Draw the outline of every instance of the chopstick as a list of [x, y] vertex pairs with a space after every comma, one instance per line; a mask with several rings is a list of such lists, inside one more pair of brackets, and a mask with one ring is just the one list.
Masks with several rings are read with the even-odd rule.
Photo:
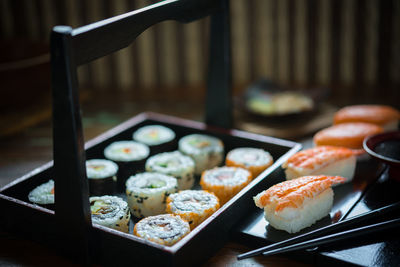
[[379, 232], [385, 231], [396, 228], [400, 228], [400, 218], [387, 221], [370, 225], [364, 226], [357, 228], [329, 235], [298, 243], [268, 251], [263, 253], [264, 256], [268, 256], [275, 255], [281, 253], [287, 252], [309, 248], [326, 244], [332, 244], [333, 242], [340, 241], [360, 236], [373, 234]]
[[251, 257], [262, 254], [262, 253], [270, 250], [274, 250], [278, 248], [291, 245], [295, 243], [301, 242], [319, 237], [330, 233], [334, 231], [339, 231], [359, 223], [382, 216], [388, 213], [396, 210], [400, 208], [400, 202], [396, 202], [396, 203], [379, 208], [342, 221], [335, 223], [304, 234], [279, 242], [266, 246], [244, 253], [237, 256], [238, 261], [239, 260]]

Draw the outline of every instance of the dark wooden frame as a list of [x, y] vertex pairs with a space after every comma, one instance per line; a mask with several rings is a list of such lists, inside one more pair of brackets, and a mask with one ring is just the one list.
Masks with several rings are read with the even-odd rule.
[[51, 36], [51, 51], [53, 102], [53, 128], [55, 177], [57, 177], [55, 190], [56, 194], [56, 213], [56, 220], [60, 230], [60, 237], [66, 238], [67, 243], [80, 245], [71, 246], [80, 256], [85, 258], [88, 253], [89, 238], [88, 233], [91, 226], [91, 219], [88, 200], [88, 186], [84, 164], [85, 158], [84, 143], [79, 102], [77, 70], [78, 66], [87, 63], [128, 46], [137, 36], [152, 25], [167, 20], [174, 20], [186, 22], [211, 14], [211, 38], [208, 88], [206, 102], [206, 122], [210, 124], [228, 128], [232, 126], [230, 45], [229, 34], [229, 0], [211, 0], [169, 0], [137, 10], [75, 29], [67, 26], [54, 26]]

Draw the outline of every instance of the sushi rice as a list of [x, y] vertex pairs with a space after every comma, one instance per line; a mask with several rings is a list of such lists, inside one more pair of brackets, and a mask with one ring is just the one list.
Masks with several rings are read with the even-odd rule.
[[164, 126], [160, 125], [147, 125], [149, 126], [144, 126], [135, 131], [132, 136], [135, 141], [145, 144], [149, 146], [153, 146], [158, 145], [169, 142], [175, 139], [175, 133], [170, 129]]
[[178, 190], [184, 190], [192, 188], [195, 179], [194, 174], [195, 164], [193, 160], [188, 156], [184, 155], [178, 151], [172, 152], [166, 152], [154, 155], [149, 158], [146, 162], [145, 167], [146, 171], [151, 172], [156, 172], [161, 173], [172, 176], [176, 178], [178, 182]]
[[134, 230], [134, 235], [145, 239], [149, 241], [157, 243], [162, 245], [171, 246], [180, 240], [190, 232], [189, 223], [177, 216], [170, 214], [161, 214], [163, 215], [150, 216], [141, 220], [135, 225]]
[[90, 207], [91, 211], [92, 223], [97, 224], [127, 233], [129, 232], [130, 216], [130, 212], [127, 203], [121, 198], [114, 196], [101, 196], [99, 197], [90, 197]]
[[171, 176], [159, 173], [143, 172], [130, 177], [126, 183], [126, 193], [128, 202], [131, 212], [135, 217], [140, 218], [165, 213], [166, 200], [169, 195], [176, 192], [178, 186], [177, 179]]
[[193, 229], [210, 216], [217, 210], [218, 210], [220, 206], [218, 198], [212, 193], [202, 190], [183, 190], [178, 193], [172, 194], [167, 198], [167, 206], [166, 211], [172, 214], [179, 215], [183, 219], [189, 222], [190, 228]]
[[190, 156], [194, 160], [195, 164], [195, 174], [200, 175], [204, 170], [212, 168], [218, 166], [222, 163], [224, 154], [224, 146], [222, 141], [218, 138], [211, 136], [203, 134], [190, 134], [180, 139], [178, 145], [180, 151], [184, 154]]
[[54, 192], [54, 179], [53, 181], [52, 179], [47, 182], [38, 186], [29, 193], [28, 198], [30, 202], [41, 205], [51, 205], [55, 203]]
[[251, 173], [247, 170], [242, 168], [236, 167], [229, 167], [225, 166], [223, 167], [219, 167], [209, 170], [204, 171], [201, 178], [200, 183], [202, 189], [212, 192], [219, 198], [221, 205], [225, 204], [228, 201], [242, 189], [251, 181], [252, 177]]

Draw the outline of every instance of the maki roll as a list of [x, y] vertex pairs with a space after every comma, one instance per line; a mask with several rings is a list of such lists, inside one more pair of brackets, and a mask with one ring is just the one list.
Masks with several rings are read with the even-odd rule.
[[253, 178], [256, 177], [267, 168], [273, 164], [273, 160], [272, 156], [268, 152], [261, 149], [246, 147], [242, 147], [240, 148], [236, 148], [228, 152], [226, 159], [226, 166], [240, 167], [246, 169], [252, 173]]
[[220, 165], [223, 159], [224, 150], [224, 146], [222, 141], [215, 137], [203, 134], [193, 134], [182, 137], [179, 141], [178, 145], [181, 152], [186, 155], [191, 156], [195, 163], [195, 174], [200, 175], [204, 170], [212, 168]]
[[177, 178], [163, 174], [146, 172], [144, 173], [140, 173], [130, 177], [126, 183], [126, 193], [128, 202], [131, 212], [135, 217], [140, 218], [165, 213], [166, 199], [171, 193], [175, 193], [177, 190]]
[[212, 192], [219, 198], [221, 206], [228, 201], [242, 189], [251, 181], [252, 177], [251, 173], [247, 170], [242, 168], [236, 167], [228, 167], [224, 166], [224, 167], [215, 168], [210, 170], [204, 171], [201, 178], [200, 183], [202, 189]]
[[150, 153], [153, 155], [161, 152], [170, 151], [176, 149], [176, 145], [175, 134], [171, 129], [161, 125], [148, 125], [140, 128], [134, 132], [132, 137], [136, 141], [147, 145], [150, 149]]
[[109, 160], [111, 160], [117, 163], [119, 168], [117, 178], [117, 183], [119, 190], [123, 189], [125, 183], [127, 178], [134, 174], [138, 172], [143, 171], [146, 158], [149, 156], [150, 151], [148, 146], [144, 144], [133, 141], [118, 141], [111, 144], [105, 148], [104, 153], [105, 157]]
[[127, 233], [129, 232], [130, 214], [129, 210], [128, 205], [124, 200], [118, 197], [114, 196], [109, 196], [105, 196], [97, 197], [90, 197], [90, 207], [91, 211], [92, 223], [97, 224]]
[[54, 182], [53, 180], [49, 180], [49, 181], [45, 183], [40, 185], [32, 190], [29, 194], [28, 197], [29, 201], [33, 203], [47, 208], [54, 209], [55, 198], [54, 197]]
[[145, 218], [141, 220], [135, 225], [134, 230], [134, 235], [139, 237], [162, 245], [171, 246], [180, 240], [190, 232], [189, 224], [178, 216], [176, 216], [169, 214], [161, 214], [163, 215], [152, 216]]
[[149, 172], [156, 172], [161, 173], [172, 176], [176, 178], [178, 183], [178, 190], [182, 190], [189, 189], [193, 186], [195, 178], [194, 175], [195, 164], [193, 160], [188, 156], [184, 155], [178, 151], [172, 152], [166, 152], [154, 155], [149, 158], [146, 162], [145, 169]]
[[220, 207], [218, 198], [212, 193], [202, 190], [184, 190], [177, 193], [171, 194], [167, 199], [167, 206], [166, 211], [169, 213], [180, 216], [183, 219], [189, 222], [190, 228], [193, 229], [210, 216]]
[[117, 164], [109, 160], [101, 159], [92, 159], [86, 161], [86, 171], [89, 184], [90, 195], [98, 196], [101, 195], [113, 194], [115, 187], [115, 183], [117, 178], [118, 166]]

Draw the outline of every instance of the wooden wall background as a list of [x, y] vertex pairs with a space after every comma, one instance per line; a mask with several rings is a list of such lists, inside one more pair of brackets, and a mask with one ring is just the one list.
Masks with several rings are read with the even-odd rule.
[[[398, 106], [400, 98], [400, 0], [231, 0], [232, 51], [233, 55], [233, 80], [236, 90], [240, 90], [253, 81], [261, 77], [265, 77], [286, 85], [305, 86], [326, 86], [332, 88], [333, 97], [361, 102], [375, 102], [383, 97], [385, 101]], [[134, 44], [123, 50], [83, 67], [79, 71], [79, 77], [82, 85], [93, 90], [132, 90], [137, 94], [151, 94], [164, 87], [165, 93], [176, 93], [174, 88], [187, 88], [184, 95], [202, 95], [206, 77], [208, 37], [208, 19], [183, 25], [175, 22], [164, 22], [143, 33]], [[26, 39], [48, 42], [50, 29], [55, 25], [63, 24], [75, 27], [86, 24], [148, 5], [157, 1], [139, 0], [0, 0], [0, 39]]]

